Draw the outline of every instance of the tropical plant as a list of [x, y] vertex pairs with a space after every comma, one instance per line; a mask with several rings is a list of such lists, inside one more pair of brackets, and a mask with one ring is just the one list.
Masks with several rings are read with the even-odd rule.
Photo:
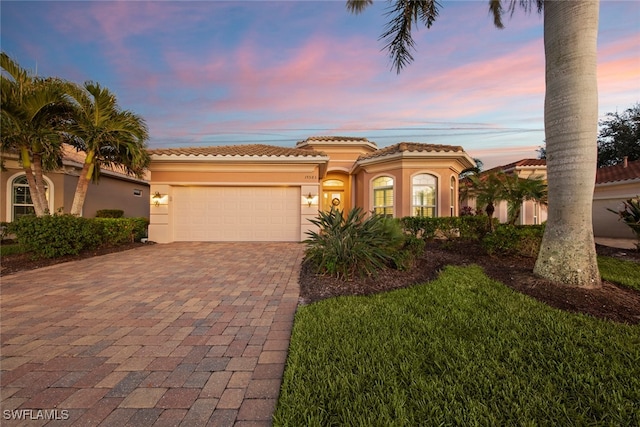
[[475, 198], [478, 209], [483, 209], [487, 215], [488, 219], [487, 227], [489, 231], [494, 231], [494, 225], [493, 217], [495, 210], [495, 204], [501, 200], [504, 200], [504, 188], [505, 174], [500, 172], [488, 172], [482, 175], [469, 175], [466, 179], [465, 185], [461, 185], [460, 198]]
[[3, 151], [13, 151], [17, 153], [25, 173], [36, 216], [49, 214], [43, 172], [55, 169], [61, 165], [62, 155], [62, 145], [65, 136], [63, 125], [70, 109], [64, 95], [65, 82], [58, 79], [47, 79], [39, 78], [20, 66], [17, 62], [3, 52], [0, 55], [1, 76], [1, 123], [2, 131], [1, 142]]
[[[601, 282], [597, 266], [592, 224], [593, 187], [584, 183], [595, 182], [597, 155], [598, 96], [597, 91], [597, 40], [599, 9], [599, 0], [580, 1], [524, 0], [489, 0], [489, 9], [496, 27], [503, 28], [502, 17], [505, 13], [513, 13], [516, 8], [521, 7], [528, 11], [534, 7], [544, 16], [544, 33], [546, 88], [545, 103], [545, 132], [549, 198], [547, 226], [534, 270], [539, 275], [559, 284], [583, 286], [599, 286]], [[393, 0], [387, 14], [390, 19], [381, 37], [385, 42], [395, 68], [398, 73], [413, 60], [412, 51], [415, 45], [412, 35], [413, 25], [421, 22], [429, 29], [438, 16], [440, 4], [435, 0]], [[358, 14], [371, 4], [374, 0], [347, 0], [347, 9]]]
[[344, 278], [350, 278], [357, 274], [362, 275], [372, 275], [382, 268], [403, 263], [399, 257], [405, 242], [405, 237], [397, 220], [379, 214], [365, 215], [361, 208], [354, 208], [346, 214], [341, 210], [333, 208], [328, 212], [320, 212], [318, 217], [309, 221], [314, 225], [318, 227], [318, 231], [307, 231], [309, 238], [303, 242], [307, 245], [306, 254], [306, 261], [310, 262], [318, 272], [334, 275]]
[[632, 231], [636, 236], [638, 240], [637, 247], [640, 251], [640, 197], [634, 199], [629, 199], [623, 202], [623, 208], [617, 211], [612, 209], [607, 209], [610, 211], [618, 215], [620, 220], [624, 222], [630, 227]]
[[503, 183], [502, 198], [507, 201], [508, 207], [508, 223], [514, 226], [520, 215], [523, 203], [528, 200], [533, 200], [542, 204], [547, 204], [547, 186], [543, 177], [539, 176], [531, 177], [524, 179], [515, 174], [508, 174], [504, 176]]
[[90, 181], [98, 182], [101, 168], [106, 166], [121, 168], [125, 173], [141, 177], [150, 160], [146, 147], [148, 136], [148, 130], [143, 118], [127, 110], [120, 109], [115, 96], [112, 92], [94, 82], [86, 82], [83, 88], [70, 84], [67, 90], [73, 101], [74, 106], [73, 121], [68, 131], [74, 136], [73, 146], [87, 154], [78, 181], [70, 213], [74, 215], [81, 215], [88, 187]]

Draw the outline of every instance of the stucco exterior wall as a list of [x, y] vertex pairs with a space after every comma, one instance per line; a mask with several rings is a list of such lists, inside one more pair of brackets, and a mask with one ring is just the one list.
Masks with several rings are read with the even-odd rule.
[[[101, 177], [98, 184], [90, 183], [87, 193], [83, 210], [83, 217], [95, 217], [96, 211], [102, 209], [123, 209], [125, 217], [149, 217], [149, 184], [142, 181], [132, 181], [116, 178], [105, 173]], [[50, 181], [49, 195], [52, 199], [49, 210], [53, 213], [61, 212], [68, 213], [71, 208], [78, 179], [77, 175], [70, 175], [69, 167], [65, 167], [64, 171], [48, 172], [43, 176]], [[17, 161], [10, 159], [5, 159], [5, 170], [0, 172], [0, 198], [2, 205], [0, 216], [0, 221], [11, 221], [11, 210], [12, 204], [11, 199], [12, 183], [15, 177], [24, 173]], [[133, 189], [141, 190], [142, 196], [138, 197], [133, 195]]]
[[640, 179], [600, 184], [596, 185], [594, 192], [593, 211], [592, 210], [594, 236], [598, 237], [617, 238], [628, 238], [633, 239], [635, 236], [629, 227], [623, 222], [618, 220], [618, 216], [607, 210], [608, 208], [618, 210], [622, 208], [622, 202], [631, 198], [635, 198], [640, 196]]

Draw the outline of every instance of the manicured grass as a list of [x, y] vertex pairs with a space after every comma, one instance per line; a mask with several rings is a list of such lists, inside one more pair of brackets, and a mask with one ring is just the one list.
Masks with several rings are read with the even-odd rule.
[[445, 269], [439, 279], [429, 284], [368, 297], [340, 297], [301, 307], [296, 316], [283, 384], [274, 419], [276, 426], [317, 426], [338, 425], [361, 426], [476, 425], [640, 425], [640, 326], [623, 325], [553, 309], [486, 277], [479, 267], [449, 267]]
[[621, 260], [616, 258], [599, 256], [598, 259], [598, 264], [602, 279], [627, 286], [640, 291], [640, 264], [630, 261]]

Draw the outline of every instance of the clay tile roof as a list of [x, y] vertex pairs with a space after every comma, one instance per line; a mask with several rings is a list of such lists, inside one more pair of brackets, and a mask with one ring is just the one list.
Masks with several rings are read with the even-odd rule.
[[312, 136], [300, 142], [317, 141], [325, 141], [338, 142], [342, 141], [347, 142], [362, 142], [373, 143], [366, 138], [358, 137], [329, 136]]
[[617, 165], [598, 168], [596, 175], [596, 184], [629, 180], [640, 178], [640, 159], [635, 161], [628, 161], [627, 166], [623, 163]]
[[483, 174], [491, 172], [509, 172], [514, 170], [519, 167], [537, 167], [546, 166], [546, 159], [523, 159], [518, 161], [505, 165], [495, 167], [489, 170], [483, 171]]
[[177, 148], [155, 149], [149, 150], [149, 154], [153, 156], [175, 156], [196, 157], [200, 156], [207, 157], [311, 157], [324, 156], [324, 153], [300, 148], [290, 148], [277, 146], [258, 144], [251, 144], [247, 145], [211, 146]]
[[422, 152], [426, 153], [431, 152], [458, 152], [460, 153], [465, 152], [461, 146], [457, 146], [433, 144], [406, 142], [402, 142], [378, 150], [374, 152], [362, 155], [357, 160], [362, 160], [386, 156], [404, 152]]

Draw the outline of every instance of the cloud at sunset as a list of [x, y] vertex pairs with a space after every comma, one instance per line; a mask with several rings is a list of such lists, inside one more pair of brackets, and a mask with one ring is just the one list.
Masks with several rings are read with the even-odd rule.
[[[115, 91], [122, 106], [144, 116], [151, 130], [151, 147], [260, 142], [286, 146], [312, 135], [332, 133], [369, 138], [382, 146], [405, 140], [461, 145], [478, 157], [530, 156], [544, 139], [543, 123], [544, 85], [544, 54], [541, 16], [517, 11], [502, 30], [495, 29], [485, 2], [444, 2], [439, 19], [430, 30], [422, 28], [415, 32], [416, 46], [415, 61], [398, 74], [393, 71], [380, 37], [385, 22], [383, 1], [360, 15], [349, 15], [342, 2], [63, 2], [4, 2], [1, 16], [3, 49], [30, 69], [37, 64], [39, 72], [76, 81], [95, 80]], [[601, 116], [616, 109], [621, 110], [640, 100], [640, 36], [634, 16], [640, 15], [640, 6], [631, 2], [601, 2], [598, 78]]]

